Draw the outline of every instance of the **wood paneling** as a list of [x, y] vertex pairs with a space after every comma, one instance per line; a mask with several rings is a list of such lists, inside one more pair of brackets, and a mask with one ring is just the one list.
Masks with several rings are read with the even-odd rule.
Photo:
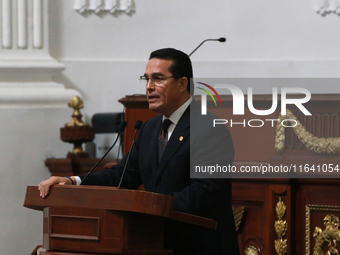
[[[245, 213], [238, 235], [241, 254], [251, 245], [255, 246], [261, 255], [271, 255], [276, 254], [274, 243], [277, 238], [274, 225], [278, 219], [275, 210], [276, 205], [281, 198], [287, 208], [283, 220], [287, 221], [288, 227], [287, 232], [283, 239], [287, 239], [287, 255], [302, 254], [312, 254], [315, 243], [313, 233], [316, 226], [323, 228], [323, 218], [328, 214], [334, 214], [340, 218], [340, 173], [334, 172], [329, 179], [318, 179], [317, 175], [312, 179], [233, 179], [233, 202], [234, 208], [245, 207]], [[210, 107], [211, 111], [220, 118], [228, 120], [227, 126], [233, 138], [235, 149], [235, 159], [234, 164], [239, 170], [240, 166], [253, 166], [263, 164], [283, 165], [328, 164], [340, 165], [340, 155], [327, 156], [317, 154], [308, 150], [298, 139], [292, 128], [286, 129], [285, 150], [283, 154], [276, 154], [274, 149], [276, 125], [271, 126], [271, 122], [265, 122], [265, 119], [277, 119], [280, 111], [279, 107], [271, 116], [255, 116], [246, 108], [245, 115], [237, 116], [232, 114], [232, 96], [222, 96], [223, 109]], [[323, 137], [340, 137], [340, 94], [324, 95], [318, 95], [312, 95], [312, 99], [303, 105], [312, 113], [312, 116], [304, 116], [299, 109], [292, 105], [288, 107], [297, 117], [310, 133], [316, 136]], [[126, 118], [133, 123], [138, 119], [147, 119], [154, 116], [148, 109], [146, 98], [142, 96], [133, 101], [128, 97], [121, 99], [127, 109]], [[269, 109], [271, 105], [271, 95], [253, 95], [254, 107], [258, 109]], [[249, 127], [246, 122], [250, 119], [261, 119], [266, 123], [260, 128]], [[125, 140], [131, 139], [134, 130], [125, 133]], [[230, 120], [240, 123], [246, 121], [245, 127], [239, 124], [230, 126]], [[308, 224], [306, 214], [310, 211], [310, 221]], [[208, 101], [208, 106], [212, 103]], [[309, 231], [310, 235], [305, 234]]]

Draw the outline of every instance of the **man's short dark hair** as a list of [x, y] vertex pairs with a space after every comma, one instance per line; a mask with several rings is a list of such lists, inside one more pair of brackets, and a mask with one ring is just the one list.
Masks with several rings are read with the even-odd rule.
[[163, 48], [165, 49], [160, 49], [152, 52], [150, 55], [149, 60], [153, 58], [169, 60], [173, 60], [173, 64], [169, 67], [169, 71], [171, 72], [175, 79], [180, 79], [178, 78], [186, 77], [188, 80], [188, 84], [187, 88], [188, 92], [192, 95], [194, 91], [193, 77], [193, 73], [191, 61], [188, 55], [185, 53], [181, 51], [171, 48]]

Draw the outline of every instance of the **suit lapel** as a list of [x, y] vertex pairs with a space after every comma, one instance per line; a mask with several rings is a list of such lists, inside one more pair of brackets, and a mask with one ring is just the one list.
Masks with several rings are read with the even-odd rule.
[[190, 107], [188, 107], [179, 121], [176, 126], [166, 146], [157, 171], [157, 180], [158, 178], [164, 170], [167, 163], [173, 156], [176, 152], [189, 137], [190, 133], [189, 134], [190, 120]]

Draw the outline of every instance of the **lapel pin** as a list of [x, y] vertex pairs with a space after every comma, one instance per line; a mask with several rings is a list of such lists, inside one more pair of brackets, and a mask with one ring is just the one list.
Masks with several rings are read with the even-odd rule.
[[180, 136], [179, 141], [183, 141], [183, 136]]

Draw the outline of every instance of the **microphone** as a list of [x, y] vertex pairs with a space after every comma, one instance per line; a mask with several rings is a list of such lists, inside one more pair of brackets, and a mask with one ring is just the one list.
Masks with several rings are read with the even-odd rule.
[[113, 144], [102, 157], [93, 167], [86, 175], [81, 182], [80, 184], [81, 186], [84, 181], [93, 171], [100, 163], [112, 149], [117, 142], [119, 138], [121, 133], [123, 132], [127, 125], [127, 122], [124, 120], [122, 120], [121, 124], [120, 122], [119, 131], [117, 137]]
[[213, 41], [226, 42], [226, 38], [222, 37], [221, 37], [217, 39], [207, 39], [205, 40], [192, 51], [189, 55], [189, 58], [199, 47], [200, 49], [201, 45], [207, 41]]
[[120, 188], [127, 166], [128, 165], [130, 156], [135, 144], [136, 135], [138, 130], [140, 129], [142, 125], [142, 121], [138, 120], [137, 120], [135, 124], [135, 130], [134, 137], [131, 147], [130, 151], [127, 157], [127, 160], [126, 160], [124, 168], [121, 176], [120, 181], [118, 185], [118, 188]]

